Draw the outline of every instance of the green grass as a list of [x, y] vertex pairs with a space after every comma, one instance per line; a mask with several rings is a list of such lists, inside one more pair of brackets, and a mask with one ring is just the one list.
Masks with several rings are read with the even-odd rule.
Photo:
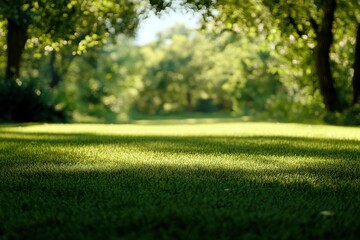
[[0, 125], [0, 239], [313, 239], [357, 239], [360, 235], [360, 128], [267, 123], [206, 123], [186, 125], [179, 124], [153, 125], [148, 121], [146, 125], [136, 124], [120, 125], [80, 124], [58, 125]]

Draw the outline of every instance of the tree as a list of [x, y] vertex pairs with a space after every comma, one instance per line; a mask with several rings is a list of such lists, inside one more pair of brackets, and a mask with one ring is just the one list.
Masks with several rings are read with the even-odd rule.
[[[288, 24], [290, 29], [282, 24], [279, 25], [283, 32], [291, 32], [291, 27], [299, 39], [304, 38], [313, 39], [316, 44], [313, 53], [319, 87], [321, 92], [326, 110], [332, 112], [343, 109], [346, 104], [340, 97], [339, 92], [341, 89], [336, 89], [336, 85], [342, 86], [347, 85], [346, 80], [343, 76], [337, 74], [339, 79], [334, 79], [335, 67], [335, 63], [340, 66], [340, 62], [346, 62], [346, 58], [338, 61], [336, 56], [339, 56], [341, 49], [335, 45], [340, 45], [344, 48], [344, 42], [348, 41], [352, 37], [354, 28], [351, 26], [356, 26], [359, 20], [359, 3], [356, 1], [334, 0], [328, 0], [324, 1], [315, 1], [306, 3], [297, 1], [286, 3], [278, 3], [284, 5], [275, 11], [277, 4], [272, 3], [272, 1], [265, 2], [275, 18], [279, 19], [288, 20], [283, 22]], [[351, 65], [349, 64], [343, 68], [351, 69]], [[287, 6], [290, 10], [286, 14]], [[352, 48], [347, 51], [353, 52]], [[353, 88], [354, 94], [357, 90]]]
[[134, 1], [121, 0], [115, 1], [104, 0], [100, 1], [78, 0], [63, 0], [55, 1], [33, 0], [5, 0], [0, 2], [0, 21], [6, 20], [7, 40], [7, 63], [5, 75], [6, 79], [17, 78], [20, 74], [20, 64], [23, 51], [28, 40], [38, 43], [45, 47], [45, 51], [59, 50], [63, 45], [70, 45], [73, 40], [80, 35], [84, 37], [79, 42], [75, 54], [79, 54], [86, 50], [86, 46], [100, 44], [111, 34], [122, 32], [134, 32], [138, 23], [138, 13], [136, 7], [138, 3]]
[[356, 104], [360, 104], [360, 23], [357, 28], [356, 41], [355, 54], [354, 67], [353, 65], [354, 70], [353, 81], [352, 80], [353, 88], [353, 103]]
[[197, 61], [198, 53], [206, 53], [200, 49], [206, 44], [206, 41], [202, 41], [196, 33], [181, 26], [178, 26], [164, 33], [159, 35], [157, 40], [151, 47], [144, 51], [145, 54], [157, 55], [162, 56], [157, 59], [148, 67], [148, 71], [144, 77], [145, 81], [144, 97], [146, 98], [150, 94], [158, 95], [159, 99], [158, 104], [154, 103], [154, 105], [158, 105], [158, 109], [153, 110], [158, 111], [185, 110], [192, 113], [198, 91], [201, 89], [201, 81], [199, 77], [205, 62]]
[[[323, 17], [320, 24], [316, 23], [315, 20], [310, 17], [309, 21], [313, 24], [313, 29], [316, 35], [315, 37], [317, 44], [315, 54], [317, 74], [318, 75], [320, 90], [322, 94], [324, 101], [325, 106], [327, 110], [332, 112], [338, 109], [337, 102], [338, 102], [337, 95], [334, 85], [334, 81], [332, 76], [330, 64], [330, 50], [333, 40], [333, 25], [336, 6], [336, 0], [326, 0], [323, 6]], [[293, 28], [296, 28], [295, 24]]]
[[256, 111], [263, 112], [267, 109], [269, 98], [279, 93], [278, 89], [281, 84], [278, 80], [277, 74], [269, 71], [270, 54], [264, 50], [259, 49], [258, 40], [244, 36], [240, 39], [236, 34], [226, 33], [218, 34], [187, 30], [182, 27], [178, 27], [161, 34], [156, 42], [143, 48], [144, 55], [147, 60], [144, 66], [146, 73], [144, 77], [144, 88], [137, 102], [140, 111], [149, 113], [195, 111], [206, 112], [222, 110], [228, 111], [232, 110], [244, 114], [252, 114]]
[[75, 58], [69, 68], [65, 81], [59, 84], [52, 92], [61, 91], [62, 102], [65, 102], [73, 106], [75, 116], [88, 116], [107, 122], [116, 122], [120, 119], [123, 120], [134, 100], [135, 100], [142, 85], [141, 76], [144, 70], [142, 56], [139, 49], [139, 46], [135, 46], [129, 38], [123, 35], [119, 35], [112, 41], [100, 46], [89, 49], [86, 54], [83, 54]]
[[[315, 41], [315, 49], [312, 48], [308, 50], [313, 52], [314, 60], [313, 64], [316, 68], [318, 83], [326, 110], [332, 112], [340, 109], [340, 105], [337, 92], [335, 88], [335, 81], [332, 75], [330, 54], [333, 44], [334, 34], [347, 32], [343, 28], [348, 24], [358, 24], [359, 20], [359, 2], [355, 0], [351, 1], [342, 0], [310, 1], [288, 1], [282, 0], [278, 1], [266, 0], [259, 1], [251, 0], [238, 1], [232, 0], [228, 1], [220, 0], [216, 1], [206, 0], [186, 0], [184, 3], [198, 9], [209, 9], [205, 13], [205, 18], [215, 21], [215, 28], [220, 28], [233, 31], [256, 31], [272, 33], [265, 27], [276, 28], [282, 32], [283, 39], [296, 38], [300, 40], [304, 38]], [[355, 96], [358, 89], [353, 88]], [[217, 11], [210, 11], [215, 8]], [[355, 88], [357, 85], [355, 80]]]

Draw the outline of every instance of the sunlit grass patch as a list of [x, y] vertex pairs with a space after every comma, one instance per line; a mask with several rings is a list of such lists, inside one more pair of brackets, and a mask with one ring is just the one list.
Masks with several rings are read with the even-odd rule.
[[183, 125], [178, 124], [157, 125], [100, 125], [96, 124], [48, 125], [0, 125], [0, 184], [1, 188], [0, 237], [13, 239], [34, 238], [127, 238], [131, 239], [146, 238], [289, 238], [356, 239], [360, 231], [360, 200], [360, 129], [328, 126], [314, 126], [293, 124], [247, 123], [222, 123]]

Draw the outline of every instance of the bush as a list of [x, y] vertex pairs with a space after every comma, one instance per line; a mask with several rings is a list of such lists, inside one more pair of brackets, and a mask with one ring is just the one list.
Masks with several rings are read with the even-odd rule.
[[199, 99], [196, 104], [195, 109], [196, 112], [201, 112], [206, 113], [219, 111], [220, 109], [218, 105], [214, 104], [213, 100], [211, 99]]
[[357, 104], [353, 106], [346, 109], [342, 112], [329, 113], [324, 117], [325, 122], [332, 124], [339, 125], [359, 126], [360, 126], [360, 104]]
[[54, 103], [51, 102], [49, 97], [45, 95], [41, 89], [37, 88], [33, 82], [25, 83], [18, 81], [2, 80], [0, 83], [0, 121], [7, 122], [63, 122], [69, 120], [65, 110], [57, 110]]

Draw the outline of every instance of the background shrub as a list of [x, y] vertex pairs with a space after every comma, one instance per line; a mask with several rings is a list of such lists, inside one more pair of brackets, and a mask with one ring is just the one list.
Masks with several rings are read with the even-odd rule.
[[66, 109], [58, 109], [49, 95], [43, 94], [46, 92], [34, 85], [33, 81], [26, 82], [22, 82], [18, 79], [15, 81], [1, 80], [0, 89], [0, 121], [5, 122], [64, 122], [68, 120], [69, 116]]

